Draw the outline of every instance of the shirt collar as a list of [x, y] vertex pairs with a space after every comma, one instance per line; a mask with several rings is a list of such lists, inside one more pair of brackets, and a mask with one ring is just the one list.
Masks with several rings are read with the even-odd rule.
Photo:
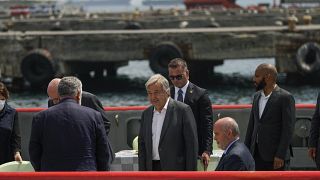
[[239, 140], [239, 137], [238, 137], [228, 145], [223, 154], [226, 154], [231, 146], [237, 141]]
[[179, 89], [180, 89], [184, 92], [182, 93], [185, 94], [187, 90], [189, 83], [189, 79], [186, 84], [186, 85], [181, 88], [179, 88], [175, 86], [175, 93], [177, 94]]
[[265, 96], [263, 89], [261, 92], [261, 97], [267, 99], [271, 96], [272, 92], [267, 96]]
[[[167, 98], [167, 100], [162, 110], [160, 111], [163, 112], [165, 110], [167, 110], [167, 108], [169, 101], [170, 98]], [[158, 112], [154, 106], [153, 112]]]

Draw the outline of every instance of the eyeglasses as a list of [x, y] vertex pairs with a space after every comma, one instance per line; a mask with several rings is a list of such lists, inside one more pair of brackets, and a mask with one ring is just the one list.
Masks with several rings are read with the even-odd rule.
[[175, 80], [173, 79], [180, 80], [183, 78], [183, 74], [179, 74], [181, 75], [173, 76], [169, 76], [170, 80]]

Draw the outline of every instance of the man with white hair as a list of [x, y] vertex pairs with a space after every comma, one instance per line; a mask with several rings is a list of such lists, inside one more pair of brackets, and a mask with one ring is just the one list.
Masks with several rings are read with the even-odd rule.
[[111, 154], [107, 146], [108, 142], [101, 114], [93, 109], [86, 107], [80, 105], [80, 101], [82, 92], [82, 84], [80, 80], [75, 77], [63, 77], [59, 83], [58, 87], [59, 103], [52, 107], [35, 115], [33, 119], [31, 134], [29, 145], [29, 150], [30, 160], [33, 166], [36, 171], [102, 171], [109, 170]]
[[160, 74], [155, 74], [145, 84], [149, 100], [152, 105], [147, 108], [143, 113], [141, 119], [141, 124], [138, 142], [139, 146], [138, 151], [139, 149], [139, 170], [144, 171], [192, 171], [196, 170], [197, 166], [198, 142], [196, 125], [192, 111], [188, 105], [170, 98], [170, 89], [168, 80]]
[[213, 130], [215, 135], [213, 140], [216, 140], [217, 144], [220, 149], [225, 150], [221, 158], [217, 167], [216, 166], [216, 171], [251, 171], [255, 170], [255, 163], [253, 158], [250, 152], [244, 143], [240, 142], [239, 138], [240, 134], [238, 125], [235, 120], [229, 117], [225, 117], [216, 121]]

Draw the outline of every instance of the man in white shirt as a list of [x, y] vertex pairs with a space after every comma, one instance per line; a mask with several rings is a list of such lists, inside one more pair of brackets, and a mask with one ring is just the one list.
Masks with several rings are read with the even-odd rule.
[[189, 72], [186, 61], [180, 58], [176, 58], [171, 60], [168, 66], [169, 77], [173, 85], [170, 90], [172, 99], [183, 102], [191, 107], [196, 123], [197, 127], [199, 148], [198, 149], [198, 157], [201, 158], [203, 164], [205, 169], [206, 169], [209, 163], [210, 157], [212, 153], [213, 131], [213, 117], [212, 104], [209, 98], [207, 90], [200, 87], [196, 85], [189, 81]]
[[290, 144], [292, 138], [295, 119], [295, 101], [292, 95], [287, 91], [281, 88], [276, 84], [277, 76], [277, 70], [272, 64], [262, 64], [257, 67], [253, 80], [257, 91], [254, 96], [252, 107], [245, 140], [245, 143], [250, 150], [255, 160], [255, 166], [257, 171], [261, 170], [265, 171], [270, 170], [289, 170], [290, 154], [292, 155], [292, 149]]
[[170, 92], [169, 83], [166, 78], [159, 74], [155, 74], [145, 84], [149, 100], [152, 105], [142, 112], [141, 124], [138, 142], [139, 146], [139, 152], [138, 156], [139, 162], [139, 171], [191, 171], [196, 170], [197, 166], [198, 141], [196, 124], [190, 107], [183, 103], [174, 100], [170, 98]]

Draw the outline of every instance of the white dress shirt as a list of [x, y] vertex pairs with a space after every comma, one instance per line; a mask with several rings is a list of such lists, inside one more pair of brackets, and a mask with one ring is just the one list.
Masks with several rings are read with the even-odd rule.
[[184, 103], [185, 96], [189, 83], [189, 82], [188, 80], [185, 86], [181, 88], [175, 87], [175, 93], [174, 97], [176, 97], [173, 99], [177, 100], [178, 96], [178, 92], [180, 88], [183, 92], [182, 96], [183, 94], [183, 101]]
[[168, 104], [170, 98], [168, 98], [166, 103], [162, 110], [160, 112], [155, 109], [154, 109], [153, 113], [152, 124], [152, 160], [160, 160], [159, 152], [158, 150], [160, 138], [161, 133], [163, 124], [165, 117]]
[[264, 93], [262, 90], [261, 95], [259, 101], [259, 117], [260, 119], [262, 115], [266, 105], [272, 93], [272, 92], [267, 96], [266, 97]]

